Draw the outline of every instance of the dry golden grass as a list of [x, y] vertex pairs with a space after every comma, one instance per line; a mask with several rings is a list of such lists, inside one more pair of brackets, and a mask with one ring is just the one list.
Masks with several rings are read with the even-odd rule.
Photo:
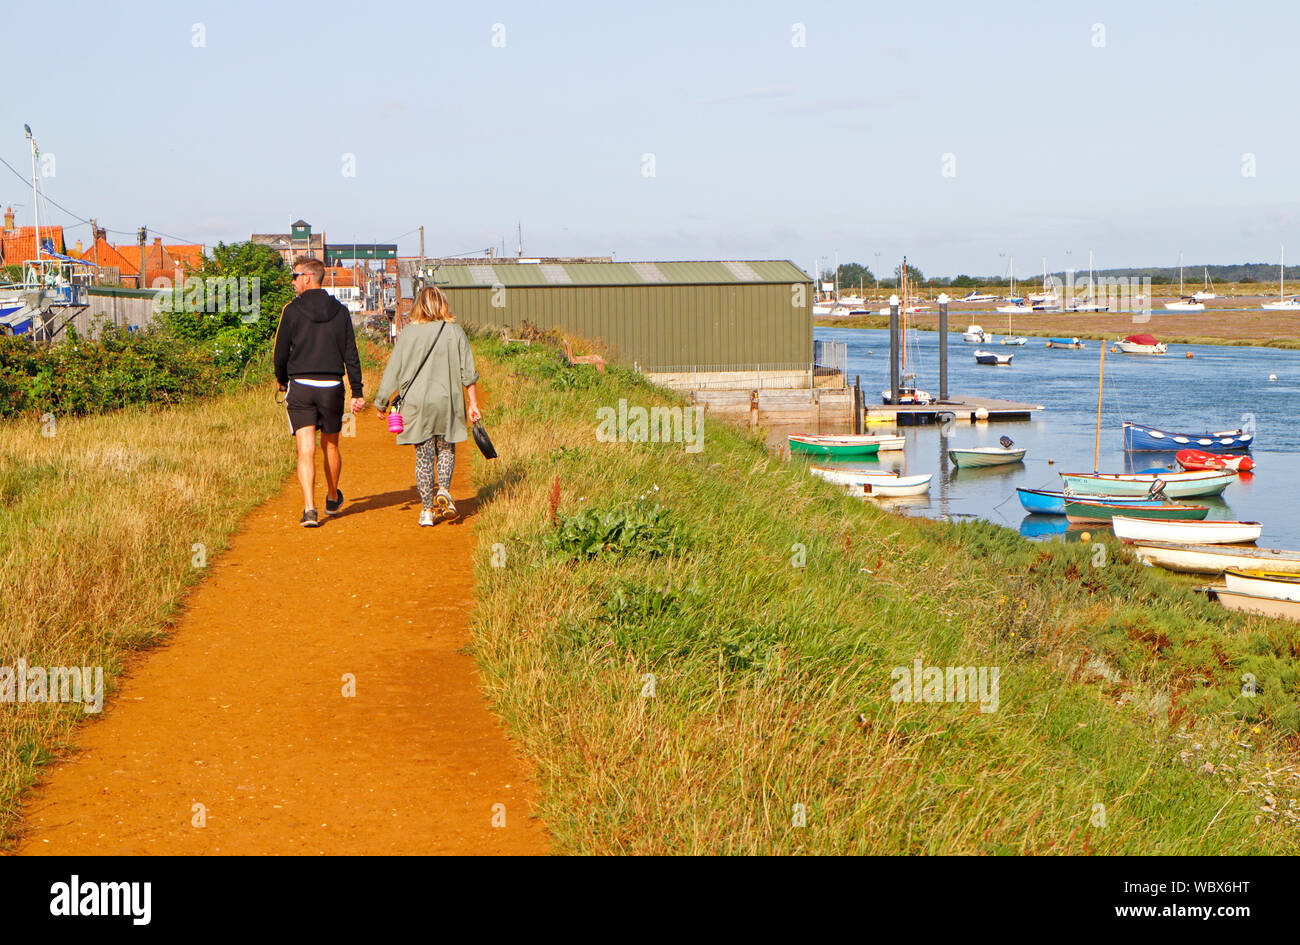
[[[185, 406], [159, 410], [128, 410], [105, 415], [56, 421], [54, 436], [45, 436], [40, 421], [22, 419], [0, 424], [0, 665], [12, 666], [21, 658], [30, 666], [103, 666], [106, 690], [111, 691], [133, 652], [163, 637], [186, 589], [205, 573], [193, 565], [199, 547], [210, 565], [246, 513], [281, 486], [293, 463], [281, 407], [274, 404], [270, 387], [264, 387]], [[66, 748], [73, 725], [88, 717], [81, 705], [45, 704], [4, 705], [0, 710], [0, 841], [8, 838], [20, 793], [36, 778], [40, 765]]]

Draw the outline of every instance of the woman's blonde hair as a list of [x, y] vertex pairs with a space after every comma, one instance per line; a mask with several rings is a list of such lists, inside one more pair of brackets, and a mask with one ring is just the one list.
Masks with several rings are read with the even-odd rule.
[[451, 322], [455, 320], [445, 295], [439, 288], [430, 286], [421, 290], [412, 308], [408, 314], [409, 321], [413, 323], [425, 323], [438, 320]]

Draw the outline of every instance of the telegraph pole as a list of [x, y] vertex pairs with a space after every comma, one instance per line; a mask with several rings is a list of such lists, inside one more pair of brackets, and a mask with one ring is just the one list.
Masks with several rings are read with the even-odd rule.
[[147, 227], [143, 226], [139, 229], [138, 238], [140, 253], [140, 266], [137, 284], [137, 288], [144, 289], [145, 285], [145, 248], [147, 237]]

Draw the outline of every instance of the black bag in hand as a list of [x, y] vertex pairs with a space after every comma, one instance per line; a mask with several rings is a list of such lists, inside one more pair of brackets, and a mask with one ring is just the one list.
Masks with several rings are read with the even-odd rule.
[[473, 422], [472, 429], [473, 438], [478, 448], [484, 457], [488, 459], [497, 458], [497, 453], [481, 420]]

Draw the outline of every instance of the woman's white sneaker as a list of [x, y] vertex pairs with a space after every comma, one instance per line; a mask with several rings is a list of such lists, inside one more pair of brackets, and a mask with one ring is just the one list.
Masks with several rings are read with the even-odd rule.
[[436, 508], [435, 521], [447, 521], [454, 520], [458, 514], [449, 492], [444, 489], [439, 489], [435, 498]]
[[434, 511], [430, 509], [422, 509], [419, 518], [419, 526], [433, 526], [435, 523]]

